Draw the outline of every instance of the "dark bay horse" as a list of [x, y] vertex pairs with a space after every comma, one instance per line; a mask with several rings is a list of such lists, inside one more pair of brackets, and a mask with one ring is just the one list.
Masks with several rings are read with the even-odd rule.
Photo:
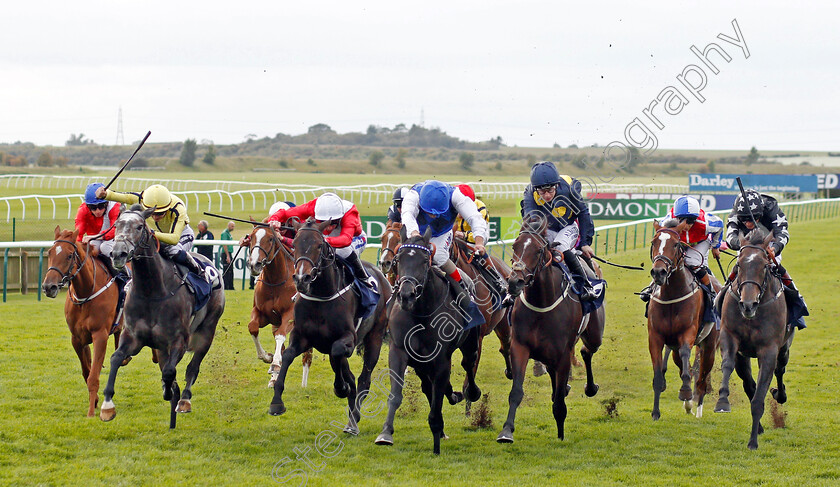
[[[455, 255], [453, 260], [458, 268], [469, 276], [475, 284], [475, 301], [485, 320], [480, 330], [478, 352], [473, 373], [476, 374], [480, 360], [483, 341], [484, 337], [495, 331], [501, 345], [499, 350], [505, 361], [505, 375], [508, 379], [512, 378], [510, 359], [510, 349], [511, 337], [510, 328], [505, 320], [506, 310], [500, 307], [494, 311], [491, 296], [491, 288], [476, 268], [469, 262], [472, 251], [472, 245], [462, 240], [456, 240], [452, 247]], [[487, 258], [503, 279], [507, 280], [510, 275], [511, 270], [503, 261], [488, 254]], [[505, 295], [497, 296], [500, 301]], [[465, 378], [464, 386], [468, 385]]]
[[[348, 270], [338, 264], [334, 249], [326, 241], [322, 232], [330, 222], [317, 223], [311, 219], [302, 224], [294, 223], [297, 233], [294, 240], [295, 271], [293, 279], [299, 294], [294, 307], [294, 329], [286, 349], [282, 354], [282, 362], [268, 414], [279, 415], [287, 411], [282, 398], [288, 368], [296, 357], [311, 347], [329, 356], [332, 368], [335, 374], [334, 391], [338, 398], [347, 398], [350, 418], [344, 432], [357, 434], [361, 406], [369, 391], [372, 373], [378, 361], [382, 342], [387, 325], [386, 303], [391, 294], [391, 289], [384, 275], [365, 261], [369, 275], [375, 276], [381, 296], [374, 311], [366, 320], [358, 321], [356, 316], [360, 301], [353, 289], [353, 277]], [[357, 348], [363, 355], [363, 369], [358, 378], [358, 389], [347, 360]]]
[[[295, 284], [291, 278], [294, 271], [294, 259], [289, 248], [283, 244], [280, 237], [270, 226], [255, 226], [249, 237], [250, 259], [249, 264], [252, 275], [257, 276], [254, 291], [253, 304], [248, 329], [254, 341], [258, 358], [271, 365], [269, 371], [271, 377], [267, 386], [273, 388], [279, 374], [281, 357], [285, 341], [294, 324], [294, 304], [292, 298], [296, 292]], [[266, 353], [259, 341], [259, 330], [270, 323], [272, 327], [272, 332], [275, 342], [275, 353]], [[302, 387], [306, 387], [312, 356], [311, 349], [304, 352], [303, 363]]]
[[[703, 292], [692, 273], [684, 264], [685, 253], [692, 250], [681, 241], [678, 233], [670, 228], [660, 227], [655, 221], [654, 226], [655, 233], [651, 242], [650, 255], [653, 264], [650, 273], [657, 288], [651, 295], [648, 311], [648, 328], [649, 348], [654, 374], [653, 382], [654, 396], [652, 418], [657, 421], [660, 417], [659, 399], [666, 387], [667, 353], [663, 360], [663, 350], [665, 346], [674, 351], [673, 359], [679, 370], [682, 383], [678, 398], [683, 401], [686, 412], [691, 413], [692, 402], [697, 405], [696, 418], [702, 417], [704, 396], [710, 389], [710, 374], [714, 364], [714, 357], [720, 332], [712, 325], [710, 333], [698, 343], [704, 304]], [[691, 350], [696, 345], [700, 364], [692, 394], [690, 360]], [[717, 291], [720, 286], [710, 272], [711, 283]]]
[[[62, 287], [70, 285], [64, 305], [65, 319], [71, 333], [71, 342], [81, 364], [82, 374], [89, 392], [89, 402], [88, 417], [94, 416], [97, 403], [101, 369], [103, 365], [109, 335], [113, 332], [115, 348], [119, 345], [120, 330], [112, 328], [117, 319], [118, 284], [111, 278], [105, 265], [90, 255], [88, 246], [77, 242], [78, 231], [62, 230], [58, 225], [55, 229], [55, 241], [48, 253], [48, 269], [42, 284], [42, 289], [47, 297], [54, 298]], [[89, 349], [93, 343], [93, 358]]]
[[[393, 445], [393, 423], [395, 414], [402, 401], [403, 380], [407, 366], [412, 366], [421, 381], [422, 389], [430, 404], [428, 420], [433, 436], [433, 452], [440, 455], [440, 441], [444, 434], [442, 407], [444, 396], [454, 405], [465, 398], [471, 401], [479, 400], [481, 392], [475, 382], [474, 372], [478, 354], [479, 326], [464, 331], [468, 319], [451, 295], [450, 284], [439, 270], [432, 266], [433, 250], [430, 246], [431, 228], [427, 229], [424, 235], [407, 238], [403, 227], [401, 244], [395, 258], [398, 274], [396, 301], [391, 308], [389, 319], [390, 340], [389, 365], [391, 377], [391, 391], [388, 414], [380, 434], [374, 442], [380, 445]], [[463, 355], [461, 364], [466, 372], [467, 384], [461, 393], [454, 393], [450, 380], [452, 354], [457, 347]]]
[[394, 258], [396, 255], [396, 250], [400, 243], [400, 231], [402, 227], [402, 223], [398, 222], [390, 222], [386, 227], [381, 237], [381, 248], [378, 266], [387, 277], [390, 284], [393, 286], [396, 281], [396, 268], [394, 264]]
[[[748, 448], [754, 450], [758, 448], [758, 437], [763, 431], [760, 421], [764, 411], [764, 401], [774, 373], [777, 380], [777, 388], [771, 391], [773, 398], [780, 404], [786, 402], [787, 398], [783, 379], [796, 327], [787, 326], [787, 307], [780, 278], [772, 273], [770, 255], [767, 250], [774, 237], [772, 233], [756, 228], [745, 237], [739, 234], [741, 248], [737, 259], [738, 275], [723, 298], [720, 345], [722, 358], [722, 382], [714, 412], [730, 412], [729, 393], [729, 383], [733, 367], [743, 382], [743, 388], [751, 403], [752, 426]], [[759, 373], [757, 383], [752, 377], [750, 357], [758, 358]]]
[[[513, 375], [513, 383], [509, 398], [508, 418], [496, 440], [501, 443], [512, 443], [516, 411], [524, 396], [523, 386], [528, 360], [532, 358], [541, 362], [546, 366], [552, 381], [553, 414], [556, 422], [558, 438], [564, 439], [564, 425], [567, 414], [565, 398], [570, 389], [568, 382], [575, 342], [580, 338], [584, 344], [581, 353], [586, 367], [587, 381], [584, 391], [589, 398], [597, 394], [598, 386], [594, 381], [592, 370], [592, 357], [602, 343], [605, 320], [605, 311], [603, 306], [596, 311], [584, 315], [579, 301], [571, 291], [571, 284], [561, 269], [553, 265], [553, 244], [547, 241], [545, 221], [539, 217], [525, 221], [512, 247], [514, 264], [508, 281], [510, 294], [517, 297], [510, 314], [512, 340], [510, 352]], [[598, 276], [601, 270], [596, 267]]]
[[[104, 422], [115, 418], [116, 410], [112, 400], [117, 372], [124, 359], [136, 355], [145, 345], [157, 350], [162, 376], [164, 400], [170, 401], [170, 428], [176, 428], [176, 412], [191, 413], [191, 389], [198, 375], [201, 362], [211, 346], [218, 321], [224, 310], [225, 298], [222, 286], [215, 288], [205, 306], [193, 314], [195, 296], [185, 287], [185, 278], [178, 276], [172, 262], [163, 258], [158, 250], [160, 244], [145, 223], [153, 210], [145, 210], [139, 205], [134, 205], [131, 210], [123, 212], [115, 223], [115, 242], [111, 257], [115, 268], [123, 268], [128, 261], [132, 262], [132, 283], [128, 291], [125, 306], [125, 325], [119, 346], [112, 356], [109, 378], [104, 393], [105, 399], [99, 416]], [[193, 356], [186, 370], [185, 388], [182, 395], [176, 380], [176, 366], [187, 351], [193, 351]], [[210, 263], [203, 255], [192, 253], [193, 258], [206, 263]]]

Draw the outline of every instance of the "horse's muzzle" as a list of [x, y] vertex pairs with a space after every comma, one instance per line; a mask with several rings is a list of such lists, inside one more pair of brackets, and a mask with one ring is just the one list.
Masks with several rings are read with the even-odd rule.
[[256, 276], [260, 274], [264, 266], [262, 262], [255, 262], [257, 263], [252, 263], [250, 266], [251, 274], [255, 276]]
[[49, 298], [54, 298], [58, 295], [59, 286], [54, 283], [42, 283], [42, 289], [43, 293]]
[[742, 299], [739, 303], [739, 309], [742, 315], [746, 319], [750, 319], [754, 318], [758, 309], [758, 301], [754, 300], [745, 301]]
[[521, 293], [525, 286], [525, 280], [521, 277], [515, 277], [512, 275], [508, 281], [508, 294], [513, 297], [517, 296]]
[[666, 284], [668, 274], [666, 269], [662, 267], [653, 267], [650, 272], [651, 276], [653, 280], [657, 285], [662, 286]]
[[313, 280], [312, 274], [306, 274], [302, 275], [295, 273], [292, 278], [294, 282], [296, 289], [300, 292], [305, 294], [309, 292], [310, 287]]

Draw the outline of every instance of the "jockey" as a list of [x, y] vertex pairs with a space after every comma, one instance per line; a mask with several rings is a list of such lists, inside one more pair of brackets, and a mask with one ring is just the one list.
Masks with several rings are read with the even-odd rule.
[[[691, 248], [686, 251], [684, 260], [685, 264], [700, 283], [704, 284], [713, 293], [710, 297], [714, 300], [714, 290], [712, 289], [708, 267], [708, 254], [711, 247], [714, 258], [719, 258], [723, 231], [723, 223], [720, 218], [701, 209], [698, 200], [693, 197], [684, 195], [677, 198], [668, 212], [659, 222], [662, 227], [668, 227], [676, 222], [676, 226], [672, 227], [680, 236], [680, 241], [687, 244]], [[640, 298], [646, 302], [650, 299], [650, 286], [640, 293]]]
[[[454, 229], [456, 238], [460, 238], [470, 243], [475, 243], [475, 237], [470, 226], [462, 216], [458, 215], [455, 221]], [[457, 187], [460, 192], [471, 199], [475, 204], [478, 211], [488, 225], [489, 230], [489, 214], [486, 206], [481, 200], [477, 199], [473, 190], [468, 184], [462, 184]]]
[[186, 206], [179, 198], [171, 194], [167, 188], [156, 183], [140, 193], [124, 193], [107, 190], [103, 187], [96, 189], [96, 196], [101, 199], [120, 202], [129, 205], [140, 203], [145, 209], [154, 209], [147, 223], [153, 229], [152, 233], [160, 243], [160, 253], [174, 262], [185, 266], [192, 272], [204, 278], [207, 282], [211, 282], [214, 276], [209, 269], [203, 269], [194, 259], [190, 252], [195, 235], [189, 224], [189, 217], [187, 213]]
[[393, 205], [388, 208], [388, 224], [393, 223], [402, 223], [401, 217], [402, 205], [404, 198], [410, 189], [406, 187], [398, 187], [393, 194]]
[[408, 236], [419, 236], [425, 233], [426, 229], [430, 228], [432, 237], [430, 243], [434, 245], [436, 251], [432, 257], [433, 265], [438, 267], [455, 281], [461, 284], [460, 294], [466, 297], [459, 297], [457, 301], [465, 307], [472, 301], [455, 263], [449, 259], [450, 249], [453, 239], [453, 227], [456, 217], [460, 215], [468, 222], [475, 236], [475, 252], [482, 256], [486, 253], [484, 245], [488, 238], [488, 230], [487, 225], [473, 202], [458, 189], [437, 180], [428, 180], [412, 187], [405, 196], [402, 205], [402, 221]]
[[587, 258], [595, 254], [591, 247], [594, 234], [594, 225], [587, 206], [580, 194], [581, 185], [578, 180], [566, 175], [560, 175], [553, 163], [548, 161], [535, 164], [531, 169], [530, 184], [525, 189], [522, 207], [523, 216], [538, 215], [546, 220], [548, 228], [546, 234], [549, 241], [557, 243], [553, 251], [561, 254], [571, 272], [581, 278], [582, 292], [580, 299], [591, 300], [597, 297], [578, 258], [575, 247]]
[[336, 255], [346, 260], [350, 265], [356, 278], [362, 281], [370, 288], [376, 290], [376, 279], [368, 274], [360, 258], [360, 254], [364, 251], [367, 241], [366, 235], [363, 231], [358, 210], [354, 204], [341, 198], [336, 194], [328, 192], [305, 204], [287, 209], [281, 208], [269, 217], [267, 221], [275, 231], [281, 231], [281, 225], [289, 218], [296, 217], [303, 220], [313, 216], [317, 222], [329, 221], [332, 223], [324, 229], [325, 239], [335, 250]]
[[[75, 219], [75, 227], [78, 232], [77, 240], [90, 245], [96, 248], [112, 275], [115, 276], [119, 273], [114, 269], [109, 258], [113, 247], [114, 230], [113, 224], [119, 216], [121, 208], [119, 203], [107, 201], [96, 197], [96, 190], [105, 186], [100, 183], [92, 183], [85, 188], [84, 201], [79, 207]], [[92, 238], [104, 233], [100, 238]]]
[[[774, 234], [774, 239], [770, 246], [769, 252], [784, 285], [786, 297], [790, 300], [797, 301], [802, 308], [807, 308], [801, 295], [793, 282], [789, 273], [781, 264], [783, 249], [789, 241], [788, 221], [774, 198], [751, 189], [745, 191], [746, 197], [746, 203], [742, 195], [738, 196], [727, 220], [726, 229], [726, 242], [730, 249], [740, 250], [739, 232], [745, 234], [755, 228], [753, 219]], [[805, 328], [804, 319], [800, 318], [796, 324], [799, 329]], [[730, 283], [737, 274], [737, 265], [729, 277]]]

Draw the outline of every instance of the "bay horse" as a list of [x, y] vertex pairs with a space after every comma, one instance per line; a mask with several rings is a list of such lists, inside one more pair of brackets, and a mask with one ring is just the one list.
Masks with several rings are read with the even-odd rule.
[[[681, 242], [679, 234], [671, 228], [678, 223], [675, 219], [669, 227], [661, 227], [654, 221], [654, 235], [651, 241], [650, 254], [652, 265], [650, 273], [657, 288], [652, 294], [648, 309], [648, 341], [654, 376], [653, 380], [654, 400], [652, 415], [653, 421], [661, 417], [659, 405], [660, 395], [666, 389], [667, 351], [663, 359], [663, 348], [674, 351], [673, 359], [678, 368], [682, 382], [678, 398], [683, 401], [686, 414], [691, 412], [692, 403], [696, 405], [696, 418], [702, 418], [704, 398], [711, 388], [710, 381], [719, 336], [719, 332], [714, 325], [707, 336], [700, 339], [700, 335], [705, 298], [693, 274], [685, 265], [685, 253], [693, 249]], [[696, 346], [700, 361], [693, 392], [691, 386], [692, 373], [690, 365], [691, 350]], [[710, 274], [711, 282], [717, 291], [720, 287], [719, 282]]]
[[[268, 388], [273, 388], [279, 373], [281, 356], [287, 336], [294, 326], [294, 303], [292, 299], [296, 292], [295, 285], [291, 278], [294, 271], [294, 259], [289, 248], [282, 242], [280, 237], [270, 226], [255, 226], [249, 237], [249, 264], [252, 275], [257, 276], [254, 290], [253, 305], [248, 326], [249, 332], [252, 336], [256, 349], [258, 359], [270, 364], [269, 373], [271, 377], [268, 383]], [[259, 330], [270, 323], [272, 327], [272, 332], [275, 342], [274, 354], [265, 352], [259, 340]], [[312, 358], [311, 349], [304, 352], [303, 363], [302, 387], [306, 387]]]
[[[428, 420], [433, 436], [433, 454], [440, 455], [440, 441], [444, 434], [442, 407], [444, 396], [453, 405], [465, 398], [476, 402], [482, 394], [475, 382], [475, 364], [478, 356], [479, 326], [465, 330], [468, 319], [450, 292], [450, 283], [439, 270], [432, 266], [433, 250], [430, 246], [431, 228], [427, 228], [425, 235], [408, 238], [404, 226], [401, 230], [402, 243], [396, 253], [395, 259], [398, 276], [396, 298], [389, 315], [390, 348], [389, 355], [389, 367], [391, 386], [388, 414], [380, 434], [374, 442], [379, 445], [393, 445], [394, 416], [402, 401], [403, 380], [407, 365], [413, 367], [422, 384], [422, 390], [431, 405]], [[461, 364], [466, 372], [467, 382], [461, 393], [454, 392], [450, 380], [452, 352], [459, 348], [463, 354]]]
[[[731, 412], [729, 381], [734, 368], [743, 382], [744, 391], [750, 400], [752, 425], [748, 448], [752, 450], [758, 449], [758, 437], [763, 431], [760, 421], [765, 407], [764, 403], [774, 372], [777, 380], [777, 389], [771, 390], [772, 397], [781, 404], [787, 401], [786, 389], [783, 380], [795, 331], [795, 326], [787, 326], [787, 304], [782, 296], [784, 289], [780, 278], [771, 271], [771, 257], [767, 250], [775, 235], [757, 227], [745, 237], [739, 233], [741, 247], [737, 258], [738, 276], [730, 285], [723, 299], [720, 345], [722, 358], [722, 382], [714, 412]], [[757, 383], [752, 377], [750, 357], [757, 358], [759, 370]]]
[[[141, 205], [135, 205], [122, 213], [115, 223], [115, 236], [111, 259], [117, 269], [123, 268], [128, 261], [132, 261], [132, 282], [126, 297], [124, 316], [125, 324], [119, 347], [111, 357], [111, 368], [99, 417], [104, 421], [110, 421], [116, 416], [116, 409], [113, 401], [115, 380], [120, 366], [125, 358], [134, 356], [145, 346], [156, 349], [162, 374], [163, 398], [170, 402], [170, 430], [176, 427], [176, 413], [191, 413], [191, 389], [198, 375], [200, 366], [212, 343], [218, 321], [224, 311], [225, 301], [223, 286], [218, 285], [221, 277], [216, 277], [208, 303], [193, 314], [195, 298], [185, 285], [186, 278], [178, 276], [173, 263], [161, 256], [158, 249], [160, 244], [146, 224], [146, 220], [154, 209], [143, 210]], [[193, 356], [187, 368], [183, 396], [176, 380], [176, 367], [187, 351], [193, 351]], [[206, 257], [192, 252], [193, 258], [212, 265]]]
[[[478, 352], [473, 373], [476, 374], [481, 357], [483, 338], [491, 333], [495, 332], [500, 341], [501, 346], [499, 350], [505, 361], [505, 375], [508, 379], [512, 378], [510, 359], [510, 350], [511, 336], [510, 329], [504, 319], [506, 315], [506, 309], [499, 306], [494, 311], [491, 297], [493, 293], [490, 286], [485, 283], [485, 277], [471, 264], [473, 250], [471, 244], [463, 240], [456, 240], [453, 246], [454, 261], [459, 269], [470, 277], [475, 284], [475, 301], [485, 320], [480, 329], [479, 337]], [[492, 264], [495, 269], [505, 281], [509, 278], [511, 270], [504, 262], [488, 253], [486, 257]], [[503, 295], [497, 297], [497, 302], [503, 299]], [[469, 400], [466, 407], [469, 408]]]
[[[49, 298], [55, 298], [62, 287], [69, 285], [64, 307], [65, 319], [71, 334], [71, 342], [81, 364], [82, 375], [87, 385], [89, 396], [88, 417], [93, 417], [98, 403], [98, 394], [100, 382], [100, 374], [104, 361], [109, 335], [113, 333], [115, 349], [119, 346], [120, 328], [112, 326], [117, 322], [118, 285], [110, 275], [106, 266], [91, 255], [89, 246], [77, 243], [78, 231], [62, 230], [56, 225], [54, 236], [56, 240], [48, 252], [48, 267], [42, 285], [43, 292]], [[93, 357], [89, 348], [93, 343]]]
[[378, 266], [387, 277], [389, 283], [393, 286], [397, 279], [396, 268], [394, 264], [394, 258], [396, 255], [396, 250], [400, 243], [400, 231], [402, 227], [402, 222], [389, 222], [380, 238], [381, 244], [381, 248]]
[[[349, 422], [343, 431], [357, 435], [361, 406], [369, 391], [372, 373], [378, 361], [383, 338], [387, 327], [386, 303], [392, 292], [384, 274], [365, 261], [369, 275], [376, 277], [380, 296], [374, 312], [363, 321], [355, 318], [361, 302], [353, 290], [354, 280], [351, 271], [338, 263], [334, 248], [326, 242], [322, 231], [331, 221], [318, 223], [311, 218], [304, 223], [294, 222], [296, 233], [293, 243], [295, 272], [292, 278], [299, 293], [294, 306], [294, 329], [287, 347], [282, 354], [282, 362], [269, 410], [270, 415], [281, 415], [287, 410], [282, 399], [288, 368], [297, 356], [311, 348], [328, 355], [335, 375], [334, 388], [335, 396], [348, 400]], [[357, 348], [363, 355], [363, 368], [358, 379], [358, 387], [354, 382], [355, 378], [349, 367], [348, 359]]]
[[[564, 439], [564, 425], [567, 414], [565, 398], [571, 388], [568, 384], [575, 342], [580, 338], [583, 344], [581, 352], [586, 368], [587, 379], [584, 391], [588, 397], [596, 396], [599, 387], [594, 381], [592, 370], [592, 357], [602, 344], [605, 321], [605, 311], [603, 306], [584, 316], [581, 304], [571, 291], [572, 284], [561, 269], [553, 265], [553, 243], [546, 240], [546, 222], [543, 218], [533, 217], [525, 220], [513, 245], [513, 266], [508, 282], [508, 293], [518, 298], [510, 309], [511, 337], [510, 357], [513, 375], [513, 382], [509, 398], [508, 418], [496, 440], [501, 443], [512, 443], [516, 411], [524, 396], [523, 386], [528, 360], [532, 358], [544, 364], [551, 378], [552, 386], [553, 413], [557, 428], [557, 438]], [[601, 270], [596, 266], [596, 275], [600, 277]]]

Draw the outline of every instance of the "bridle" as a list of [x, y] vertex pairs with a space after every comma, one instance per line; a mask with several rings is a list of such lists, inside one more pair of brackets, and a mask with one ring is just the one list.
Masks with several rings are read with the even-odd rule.
[[[396, 258], [396, 251], [399, 247], [399, 245], [393, 249], [386, 245], [386, 236], [388, 236], [387, 242], [390, 243], [391, 238], [395, 236], [399, 239], [399, 229], [395, 228], [386, 228], [380, 239], [381, 245], [380, 259], [378, 263], [379, 267], [387, 274], [391, 272]], [[395, 258], [390, 261], [385, 262], [384, 259], [386, 252], [393, 254]]]
[[550, 266], [553, 259], [550, 249], [551, 243], [545, 240], [543, 235], [530, 230], [524, 230], [520, 232], [519, 236], [525, 235], [529, 235], [530, 241], [540, 241], [545, 242], [540, 244], [539, 255], [539, 259], [533, 268], [529, 269], [525, 264], [521, 256], [513, 252], [511, 272], [519, 272], [523, 274], [525, 283], [524, 286], [526, 288], [533, 284], [537, 274], [544, 268]]
[[771, 261], [770, 256], [766, 249], [760, 246], [754, 245], [745, 245], [740, 248], [740, 252], [746, 249], [756, 249], [762, 251], [767, 259], [768, 263], [764, 264], [764, 277], [761, 283], [754, 280], [742, 280], [743, 272], [742, 268], [736, 279], [737, 287], [731, 286], [730, 291], [737, 300], [741, 300], [742, 289], [744, 285], [751, 284], [759, 288], [759, 293], [756, 301], [760, 304], [766, 291], [769, 286], [771, 274]]
[[306, 227], [302, 227], [297, 230], [298, 234], [304, 231], [312, 231], [321, 237], [320, 250], [317, 262], [304, 255], [299, 257], [294, 260], [294, 266], [296, 273], [300, 262], [309, 262], [313, 269], [307, 275], [311, 276], [311, 281], [314, 282], [324, 269], [335, 264], [336, 258], [335, 252], [331, 245], [326, 242], [321, 231], [316, 228]]
[[[256, 241], [251, 251], [255, 250], [265, 255], [260, 261], [260, 262], [265, 268], [274, 261], [274, 260], [282, 250], [291, 261], [293, 258], [285, 248], [275, 230], [269, 226], [267, 227], [271, 232], [271, 245], [268, 250], [262, 248]], [[268, 251], [273, 249], [273, 253], [269, 252], [271, 251]]]
[[[679, 268], [680, 268], [685, 255], [686, 246], [681, 242], [679, 234], [674, 230], [667, 228], [660, 228], [655, 234], [653, 239], [651, 242], [651, 254], [652, 264], [655, 266], [658, 261], [664, 261], [666, 268], [666, 272], [665, 281], [667, 281], [674, 272]], [[657, 236], [662, 232], [666, 232], [675, 236], [677, 240], [676, 249], [677, 256], [673, 260], [669, 257], [663, 254], [653, 256], [653, 245], [657, 239]]]
[[396, 283], [396, 289], [400, 289], [407, 283], [411, 285], [413, 293], [417, 296], [421, 296], [428, 281], [429, 274], [432, 266], [432, 262], [435, 251], [434, 244], [430, 244], [431, 248], [418, 244], [401, 244], [395, 251], [394, 263], [399, 265], [400, 258], [404, 255], [402, 251], [407, 250], [416, 249], [428, 254], [427, 265], [423, 273], [423, 282], [413, 276], [405, 275], [400, 275]]
[[[51, 271], [56, 271], [61, 276], [61, 280], [59, 282], [59, 289], [60, 289], [68, 285], [82, 269], [87, 258], [87, 253], [85, 259], [81, 259], [76, 242], [62, 239], [58, 239], [54, 243], [65, 243], [73, 247], [73, 252], [71, 255], [72, 261], [66, 273], [62, 271], [58, 268], [53, 266], [49, 267], [44, 276]], [[73, 272], [73, 268], [75, 265], [75, 272]]]
[[131, 246], [125, 261], [130, 261], [136, 258], [154, 258], [154, 253], [135, 255], [137, 249], [144, 250], [148, 250], [152, 248], [150, 240], [154, 240], [156, 244], [155, 247], [155, 253], [160, 249], [160, 241], [155, 237], [153, 235], [146, 224], [146, 222], [140, 214], [135, 212], [126, 212], [125, 215], [130, 214], [138, 216], [143, 223], [140, 240], [136, 243], [128, 238], [129, 237], [124, 234], [117, 235], [114, 239], [115, 244], [121, 242]]

